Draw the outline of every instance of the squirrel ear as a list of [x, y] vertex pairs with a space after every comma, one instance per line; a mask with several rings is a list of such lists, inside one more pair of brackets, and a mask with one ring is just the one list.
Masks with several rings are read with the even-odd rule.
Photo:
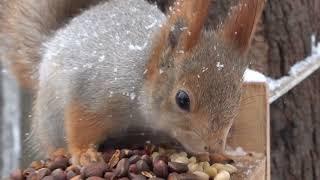
[[224, 41], [234, 46], [234, 48], [238, 50], [241, 54], [245, 54], [250, 47], [251, 39], [255, 31], [257, 23], [262, 13], [265, 2], [265, 0], [240, 0], [239, 4], [233, 8], [230, 14], [227, 18], [219, 33], [222, 35]]
[[208, 14], [209, 0], [177, 0], [174, 4], [173, 8], [170, 11], [169, 18], [167, 22], [165, 29], [169, 31], [168, 34], [168, 41], [171, 47], [180, 50], [188, 51], [190, 49], [196, 44], [198, 40]]

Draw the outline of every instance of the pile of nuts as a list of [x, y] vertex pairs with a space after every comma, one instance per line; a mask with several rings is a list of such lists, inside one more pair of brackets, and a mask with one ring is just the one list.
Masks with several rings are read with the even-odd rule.
[[199, 159], [184, 152], [178, 152], [171, 149], [157, 148], [149, 143], [142, 149], [133, 149], [109, 150], [103, 153], [98, 153], [103, 161], [88, 164], [84, 166], [80, 166], [72, 165], [71, 162], [70, 156], [66, 155], [59, 155], [46, 160], [38, 161], [34, 161], [26, 170], [17, 170], [11, 173], [10, 179], [15, 180], [20, 180], [25, 179], [36, 180], [40, 179], [47, 180], [79, 180], [83, 179], [94, 180], [101, 180], [105, 179], [110, 180], [127, 180], [131, 179], [136, 180], [147, 180], [145, 179], [158, 180], [164, 179], [173, 180], [210, 180], [230, 180], [230, 174], [237, 172], [237, 168], [230, 164], [226, 164], [204, 161], [200, 161]]

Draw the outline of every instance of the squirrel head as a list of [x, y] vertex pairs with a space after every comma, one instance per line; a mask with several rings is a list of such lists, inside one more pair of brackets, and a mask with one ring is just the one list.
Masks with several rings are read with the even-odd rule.
[[241, 98], [242, 76], [249, 63], [246, 54], [258, 20], [261, 14], [265, 0], [240, 0], [239, 4], [233, 8], [226, 20], [218, 30], [208, 30], [203, 27], [208, 14], [209, 0], [177, 0], [169, 13], [167, 21], [163, 26], [159, 34], [155, 37], [153, 50], [148, 63], [145, 78], [145, 91], [148, 97], [149, 113], [156, 122], [155, 128], [162, 128], [170, 133], [172, 137], [176, 138], [188, 151], [197, 152], [202, 152], [206, 151], [215, 152], [221, 152], [224, 148], [227, 134], [232, 124], [234, 118], [239, 110], [239, 103]]

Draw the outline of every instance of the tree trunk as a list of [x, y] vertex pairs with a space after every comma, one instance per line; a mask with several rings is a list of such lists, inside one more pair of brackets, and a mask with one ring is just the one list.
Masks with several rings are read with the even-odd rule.
[[[320, 69], [313, 75], [276, 102], [271, 107], [271, 145], [272, 179], [320, 179], [320, 80]], [[317, 34], [319, 39], [320, 31], [320, 0], [269, 0], [267, 4], [263, 18], [264, 22], [265, 37], [269, 48], [268, 55], [268, 63], [265, 67], [269, 75], [276, 78], [287, 74], [291, 66], [296, 62], [301, 60], [310, 55], [311, 47], [311, 36]]]

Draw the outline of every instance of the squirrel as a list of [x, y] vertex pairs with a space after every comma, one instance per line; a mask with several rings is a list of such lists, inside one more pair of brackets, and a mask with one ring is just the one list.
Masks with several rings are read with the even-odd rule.
[[242, 80], [244, 72], [250, 61], [247, 54], [256, 25], [261, 15], [265, 0], [240, 0], [238, 5], [232, 8], [229, 15], [217, 30], [203, 27], [209, 12], [209, 0], [176, 0], [166, 15], [155, 6], [143, 0], [110, 0], [106, 1], [66, 0], [48, 0], [44, 1], [26, 0], [10, 0], [5, 6], [2, 17], [0, 35], [3, 40], [0, 45], [3, 54], [1, 58], [11, 68], [23, 87], [32, 87], [36, 91], [31, 138], [39, 154], [47, 155], [59, 148], [65, 148], [71, 153], [73, 162], [77, 164], [84, 164], [82, 156], [94, 161], [96, 157], [87, 157], [86, 150], [92, 147], [96, 150], [100, 144], [113, 138], [126, 137], [139, 139], [138, 133], [148, 136], [152, 134], [161, 139], [163, 134], [178, 142], [189, 152], [195, 153], [208, 152], [223, 152], [228, 132], [239, 109], [239, 104], [241, 100]]

